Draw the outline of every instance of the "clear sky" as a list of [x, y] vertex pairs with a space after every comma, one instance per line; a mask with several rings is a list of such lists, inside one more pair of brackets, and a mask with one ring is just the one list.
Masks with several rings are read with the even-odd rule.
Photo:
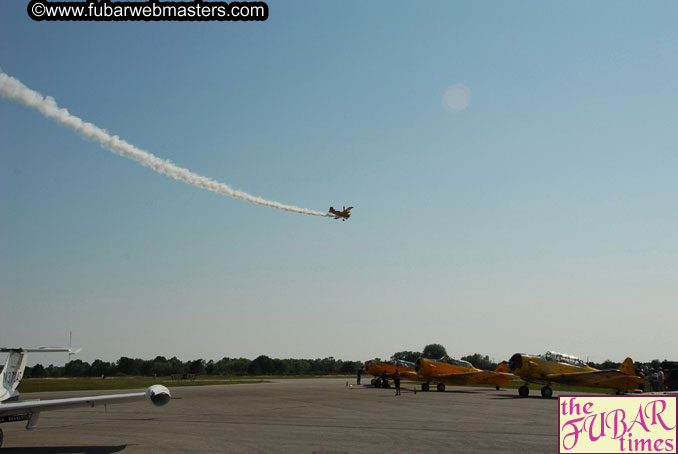
[[[477, 352], [501, 361], [516, 352], [541, 353], [551, 349], [599, 361], [677, 359], [678, 277], [678, 3], [670, 1], [317, 2], [269, 1], [269, 20], [243, 23], [33, 22], [23, 1], [0, 2], [0, 69], [84, 119], [149, 152], [238, 189], [279, 202], [324, 211], [330, 206], [355, 205], [349, 222], [283, 212], [215, 194], [169, 178], [107, 150], [26, 106], [0, 98], [0, 344], [6, 347], [66, 344], [70, 330], [83, 360], [165, 356], [187, 359], [234, 357], [327, 357], [361, 361], [440, 342], [455, 357]], [[64, 361], [48, 357], [34, 360], [46, 363]]]

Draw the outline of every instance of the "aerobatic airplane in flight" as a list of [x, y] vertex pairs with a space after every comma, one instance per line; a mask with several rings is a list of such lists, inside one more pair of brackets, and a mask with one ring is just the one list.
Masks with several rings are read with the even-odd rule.
[[[157, 406], [161, 406], [167, 404], [171, 398], [169, 390], [161, 385], [151, 385], [145, 392], [68, 398], [45, 400], [32, 400], [20, 401], [17, 389], [22, 379], [27, 359], [26, 354], [30, 352], [62, 352], [74, 354], [80, 351], [64, 347], [41, 347], [39, 348], [0, 348], [0, 352], [9, 353], [8, 357], [0, 376], [2, 383], [0, 390], [0, 423], [23, 421], [27, 421], [26, 429], [31, 430], [36, 428], [41, 412], [76, 407], [114, 404], [147, 399]], [[3, 440], [3, 432], [0, 428], [0, 447]]]
[[552, 396], [551, 383], [581, 386], [607, 388], [615, 389], [617, 394], [636, 389], [639, 384], [644, 383], [644, 379], [636, 376], [633, 362], [630, 358], [626, 358], [619, 369], [599, 370], [589, 366], [581, 359], [567, 355], [550, 351], [543, 355], [528, 355], [517, 353], [512, 356], [509, 361], [509, 370], [527, 383], [519, 388], [519, 395], [526, 398], [529, 394], [528, 383], [536, 383], [545, 385], [541, 390], [542, 397], [548, 398]]
[[335, 210], [332, 206], [329, 209], [329, 216], [334, 216], [334, 219], [342, 219], [342, 221], [348, 220], [347, 219], [351, 216], [350, 211], [353, 207], [351, 206], [347, 208], [344, 205], [343, 210], [344, 211], [339, 211]]

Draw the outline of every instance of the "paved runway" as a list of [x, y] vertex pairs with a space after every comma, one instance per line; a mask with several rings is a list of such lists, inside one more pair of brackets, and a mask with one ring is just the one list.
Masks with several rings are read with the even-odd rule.
[[[24, 423], [4, 423], [4, 453], [76, 453], [105, 454], [222, 452], [227, 453], [313, 453], [317, 454], [414, 452], [421, 453], [454, 452], [557, 453], [557, 399], [541, 399], [537, 390], [527, 399], [517, 398], [517, 390], [495, 390], [490, 388], [448, 387], [446, 392], [413, 393], [411, 386], [398, 398], [392, 390], [360, 386], [346, 387], [346, 379], [293, 379], [257, 384], [172, 388], [173, 399], [167, 406], [158, 408], [144, 403], [113, 405], [107, 408], [82, 408], [42, 413], [38, 430], [24, 431]], [[97, 393], [61, 393], [24, 395], [23, 398], [53, 398]]]

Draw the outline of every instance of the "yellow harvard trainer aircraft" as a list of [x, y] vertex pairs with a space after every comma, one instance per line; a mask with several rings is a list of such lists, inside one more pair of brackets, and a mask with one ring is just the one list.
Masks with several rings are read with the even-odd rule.
[[534, 383], [546, 385], [541, 389], [542, 397], [550, 398], [552, 394], [551, 383], [582, 386], [608, 388], [616, 389], [618, 394], [635, 389], [639, 384], [644, 383], [644, 379], [635, 375], [635, 369], [631, 358], [626, 358], [619, 369], [599, 370], [589, 366], [579, 358], [550, 351], [543, 355], [533, 356], [517, 353], [512, 356], [509, 361], [509, 370], [527, 383], [519, 388], [519, 395], [526, 398], [529, 393], [528, 383]]
[[454, 359], [447, 357], [438, 360], [419, 358], [416, 362], [415, 368], [420, 380], [424, 381], [421, 386], [422, 391], [428, 391], [430, 382], [437, 383], [437, 390], [441, 392], [445, 391], [445, 384], [458, 385], [481, 384], [495, 384], [498, 390], [500, 385], [506, 385], [515, 377], [511, 374], [502, 372], [501, 364], [496, 371], [487, 371], [475, 368], [472, 364], [466, 361]]
[[365, 369], [367, 373], [375, 377], [370, 381], [372, 385], [378, 388], [382, 386], [381, 376], [385, 370], [387, 377], [391, 377], [395, 373], [395, 369], [397, 368], [402, 379], [418, 380], [418, 379], [414, 363], [399, 360], [397, 361], [390, 361], [370, 360], [365, 363]]

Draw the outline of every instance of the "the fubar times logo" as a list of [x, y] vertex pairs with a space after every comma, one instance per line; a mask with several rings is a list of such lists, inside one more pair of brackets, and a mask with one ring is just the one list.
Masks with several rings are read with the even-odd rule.
[[635, 396], [601, 396], [570, 395], [558, 397], [559, 427], [559, 453], [677, 453], [676, 433], [677, 405], [678, 396], [657, 395]]

